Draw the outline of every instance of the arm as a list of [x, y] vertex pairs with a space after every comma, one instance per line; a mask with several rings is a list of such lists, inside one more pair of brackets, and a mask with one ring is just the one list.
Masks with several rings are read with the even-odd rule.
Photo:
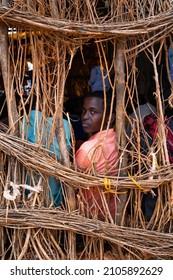
[[85, 150], [81, 149], [79, 149], [76, 153], [76, 162], [77, 166], [79, 169], [85, 171], [83, 170], [87, 170], [90, 165], [90, 161], [88, 155]]

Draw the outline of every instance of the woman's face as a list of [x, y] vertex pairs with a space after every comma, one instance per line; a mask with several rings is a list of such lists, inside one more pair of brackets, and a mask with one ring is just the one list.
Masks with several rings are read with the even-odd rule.
[[[82, 113], [81, 117], [82, 121], [82, 124], [84, 132], [93, 134], [99, 132], [101, 127], [104, 110], [103, 100], [101, 98], [92, 96], [94, 97], [86, 97], [84, 100]], [[105, 129], [104, 127], [103, 125], [103, 129]]]

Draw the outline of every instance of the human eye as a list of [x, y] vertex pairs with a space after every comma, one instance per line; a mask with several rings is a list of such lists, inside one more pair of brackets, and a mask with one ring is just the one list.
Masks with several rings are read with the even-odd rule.
[[91, 110], [91, 115], [93, 115], [97, 113], [95, 110]]

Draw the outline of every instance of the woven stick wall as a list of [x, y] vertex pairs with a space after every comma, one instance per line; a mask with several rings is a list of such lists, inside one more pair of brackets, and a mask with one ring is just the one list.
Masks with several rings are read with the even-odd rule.
[[[172, 40], [173, 24], [173, 6], [171, 0], [157, 2], [153, 0], [143, 1], [113, 1], [51, 0], [44, 1], [17, 0], [15, 1], [1, 1], [0, 10], [0, 24], [1, 70], [6, 96], [8, 115], [7, 126], [1, 123], [0, 136], [0, 154], [1, 158], [0, 183], [1, 196], [0, 225], [1, 259], [107, 259], [127, 259], [172, 258], [172, 239], [173, 167], [169, 161], [164, 120], [163, 86], [158, 68], [164, 63], [171, 91], [172, 83], [169, 73], [167, 56], [168, 48]], [[117, 146], [119, 150], [119, 165], [118, 176], [107, 177], [112, 186], [108, 190], [103, 177], [78, 171], [74, 159], [74, 136], [71, 130], [72, 147], [70, 156], [66, 143], [63, 121], [64, 101], [70, 94], [67, 84], [68, 78], [75, 68], [75, 59], [80, 52], [81, 60], [78, 69], [89, 69], [88, 64], [89, 57], [85, 55], [85, 47], [90, 48], [91, 44], [95, 49], [100, 62], [107, 69], [112, 91], [116, 92], [116, 120]], [[151, 72], [145, 69], [145, 76], [152, 75], [155, 87], [155, 97], [159, 121], [159, 126], [156, 142], [146, 148], [147, 153], [141, 152], [141, 133], [147, 139], [146, 133], [140, 120], [136, 120], [135, 127], [131, 122], [128, 109], [135, 113], [134, 99], [139, 105], [137, 83], [139, 72], [137, 61], [140, 56], [145, 56], [150, 65]], [[97, 220], [97, 214], [91, 218], [83, 210], [83, 200], [79, 190], [98, 185], [103, 202], [105, 191], [118, 193], [117, 212], [113, 220], [105, 203], [106, 214], [103, 221]], [[26, 140], [24, 126], [21, 125], [23, 118], [27, 123], [33, 105], [43, 113], [37, 129], [37, 144], [33, 144]], [[63, 183], [64, 206], [55, 208], [50, 197], [49, 175]], [[153, 197], [157, 191], [157, 200], [154, 213], [148, 222], [142, 211], [142, 199], [145, 193], [150, 193]], [[28, 74], [27, 61], [33, 64], [31, 91], [27, 99], [23, 99], [21, 92], [26, 73]], [[52, 118], [51, 131], [46, 143], [41, 131], [47, 118]], [[54, 135], [57, 138], [61, 155], [59, 160], [49, 150]], [[126, 133], [126, 123], [132, 124], [132, 136]], [[168, 102], [171, 109], [172, 103], [172, 94], [170, 93]], [[83, 83], [87, 84], [87, 75]], [[79, 84], [78, 89], [83, 94]], [[30, 194], [26, 196], [26, 189]]]

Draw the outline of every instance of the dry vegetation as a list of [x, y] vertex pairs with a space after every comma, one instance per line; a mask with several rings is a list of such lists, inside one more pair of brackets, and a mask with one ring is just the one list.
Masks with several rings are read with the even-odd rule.
[[[158, 258], [171, 259], [173, 255], [172, 251], [173, 243], [172, 233], [173, 181], [173, 167], [169, 162], [168, 153], [165, 139], [164, 110], [162, 99], [163, 88], [160, 82], [157, 66], [161, 64], [163, 53], [167, 53], [173, 30], [173, 6], [171, 0], [130, 0], [102, 1], [94, 0], [90, 1], [76, 0], [16, 0], [10, 1], [1, 1], [0, 8], [0, 44], [1, 54], [0, 61], [6, 96], [8, 111], [8, 126], [1, 124], [0, 129], [0, 239], [1, 259], [58, 259], [153, 259]], [[75, 165], [75, 161], [71, 162], [66, 146], [63, 125], [63, 103], [65, 98], [66, 82], [76, 56], [80, 51], [84, 68], [88, 65], [83, 48], [91, 43], [96, 45], [101, 64], [105, 65], [108, 71], [112, 90], [116, 92], [116, 128], [119, 152], [119, 172], [117, 177], [109, 177], [111, 184], [109, 191], [115, 192], [119, 196], [117, 215], [114, 221], [107, 212], [104, 221], [98, 221], [97, 217], [89, 218], [84, 215], [82, 198], [78, 195], [78, 204], [75, 203], [75, 193], [82, 188], [99, 187], [104, 200], [104, 193], [107, 189], [103, 177], [78, 172]], [[126, 121], [130, 121], [127, 112], [129, 104], [134, 111], [134, 98], [136, 94], [136, 82], [138, 75], [136, 60], [141, 53], [145, 54], [152, 67], [156, 89], [155, 95], [157, 104], [159, 120], [159, 127], [156, 144], [149, 148], [147, 155], [142, 155], [140, 147], [140, 133], [145, 134], [142, 124], [139, 120], [133, 132], [133, 139], [129, 139], [125, 132]], [[26, 71], [25, 65], [28, 60], [33, 63], [32, 84], [31, 94], [28, 98], [31, 106], [34, 98], [36, 99], [36, 108], [40, 108], [43, 114], [43, 123], [45, 116], [51, 116], [53, 120], [52, 133], [58, 134], [58, 141], [61, 153], [61, 160], [56, 159], [43, 147], [41, 142], [35, 145], [24, 140], [23, 131], [19, 130], [19, 124], [22, 117], [28, 118], [28, 113], [25, 108], [25, 101], [21, 99], [21, 107], [17, 109], [15, 97], [15, 89], [19, 93]], [[51, 175], [62, 181], [64, 188], [64, 207], [59, 209], [54, 209], [49, 198], [49, 186], [47, 178]], [[153, 193], [158, 189], [158, 198], [154, 213], [150, 221], [146, 221], [141, 209], [141, 202], [143, 194], [147, 192]], [[26, 174], [30, 174], [34, 191], [29, 200], [25, 197], [26, 179]], [[172, 92], [168, 102], [172, 106], [173, 95], [172, 84], [169, 76], [167, 56], [165, 56], [165, 63]], [[40, 188], [34, 183], [34, 172], [38, 172], [40, 176]], [[157, 160], [157, 168], [153, 171], [152, 166], [155, 156]], [[7, 41], [7, 26], [12, 29]], [[10, 181], [13, 182], [13, 189], [10, 188]], [[111, 56], [109, 50], [108, 45], [111, 46]], [[72, 157], [74, 153], [72, 148]]]

